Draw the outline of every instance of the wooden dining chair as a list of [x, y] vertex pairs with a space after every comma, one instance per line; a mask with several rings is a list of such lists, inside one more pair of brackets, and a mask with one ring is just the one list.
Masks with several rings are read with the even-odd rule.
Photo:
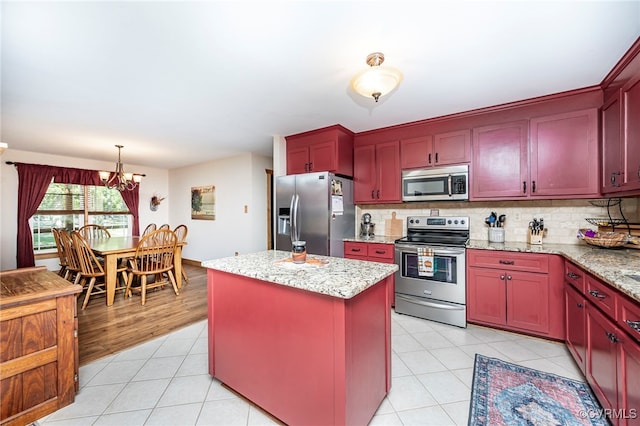
[[[71, 235], [74, 247], [77, 253], [80, 266], [79, 277], [80, 277], [79, 284], [84, 287], [86, 286], [86, 292], [82, 307], [83, 311], [85, 309], [91, 296], [98, 294], [102, 294], [106, 293], [106, 286], [104, 282], [105, 274], [104, 268], [102, 264], [95, 255], [86, 239], [78, 231], [74, 231]], [[128, 282], [127, 275], [127, 267], [117, 267], [117, 273], [122, 279], [121, 284], [116, 286], [116, 291], [120, 289], [125, 289]], [[98, 283], [98, 278], [102, 279]], [[88, 286], [86, 284], [88, 279]]]
[[170, 225], [166, 223], [164, 224], [163, 224], [157, 229], [163, 229], [170, 230]]
[[60, 268], [57, 274], [62, 277], [65, 277], [67, 270], [67, 262], [65, 248], [60, 238], [60, 230], [56, 228], [52, 228], [52, 232], [56, 246], [58, 255]]
[[[186, 240], [188, 232], [188, 228], [186, 225], [182, 224], [178, 225], [174, 230], [175, 235], [176, 234], [178, 244], [179, 243], [186, 242]], [[181, 274], [185, 282], [188, 282], [188, 277], [184, 267], [184, 265], [181, 270]], [[174, 271], [175, 273], [175, 268]]]
[[87, 224], [79, 229], [78, 232], [87, 240], [103, 238], [110, 238], [111, 236], [108, 230], [103, 226], [96, 224]]
[[157, 227], [155, 223], [150, 223], [145, 229], [142, 234], [142, 236], [145, 236], [149, 234], [157, 229]]
[[[127, 287], [125, 292], [130, 298], [133, 292], [140, 292], [142, 306], [146, 303], [146, 291], [153, 288], [162, 287], [170, 282], [176, 295], [180, 295], [173, 272], [174, 264], [174, 258], [177, 240], [176, 234], [171, 229], [158, 229], [140, 240], [133, 258], [129, 260], [128, 277]], [[140, 283], [139, 287], [133, 287], [132, 285], [134, 278], [139, 278]], [[150, 277], [153, 281], [149, 282]]]
[[76, 249], [75, 249], [71, 235], [68, 231], [64, 229], [58, 230], [58, 235], [65, 254], [66, 262], [66, 270], [63, 278], [76, 284], [78, 284], [80, 280], [79, 271], [80, 273], [80, 265]]

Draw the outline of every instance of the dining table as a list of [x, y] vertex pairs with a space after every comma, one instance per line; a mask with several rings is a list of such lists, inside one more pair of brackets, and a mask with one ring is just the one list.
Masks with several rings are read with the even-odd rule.
[[[113, 305], [115, 297], [115, 292], [117, 276], [117, 268], [119, 259], [133, 257], [135, 254], [137, 246], [141, 238], [140, 236], [125, 236], [121, 237], [98, 238], [89, 240], [90, 247], [96, 256], [104, 258], [105, 272], [106, 300], [107, 307]], [[181, 256], [182, 248], [187, 242], [178, 242], [174, 256], [174, 271], [176, 283], [179, 290], [182, 286], [182, 258]]]

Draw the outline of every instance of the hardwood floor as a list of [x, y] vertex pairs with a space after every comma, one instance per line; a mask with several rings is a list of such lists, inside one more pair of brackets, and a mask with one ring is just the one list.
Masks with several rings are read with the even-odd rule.
[[176, 296], [170, 285], [147, 292], [146, 304], [142, 307], [140, 296], [135, 294], [130, 298], [125, 298], [122, 291], [117, 291], [114, 304], [110, 307], [106, 306], [105, 295], [92, 296], [85, 310], [80, 309], [84, 295], [83, 292], [78, 299], [78, 330], [79, 360], [81, 366], [103, 357], [144, 342], [207, 318], [207, 287], [206, 268], [183, 264], [190, 281], [183, 283], [180, 295]]

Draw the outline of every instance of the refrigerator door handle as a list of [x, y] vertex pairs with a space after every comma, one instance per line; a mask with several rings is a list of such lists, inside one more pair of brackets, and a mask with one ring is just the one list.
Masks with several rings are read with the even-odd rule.
[[294, 240], [295, 230], [295, 200], [296, 194], [295, 194], [291, 196], [291, 197], [289, 213], [290, 221], [290, 237], [292, 244]]
[[294, 198], [295, 196], [295, 201], [293, 213], [293, 221], [292, 236], [296, 239], [293, 241], [299, 241], [300, 237], [300, 232], [298, 224], [299, 206], [299, 195], [295, 193]]

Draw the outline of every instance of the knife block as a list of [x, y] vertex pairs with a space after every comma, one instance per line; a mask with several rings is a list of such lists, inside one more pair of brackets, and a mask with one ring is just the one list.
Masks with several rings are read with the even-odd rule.
[[529, 227], [528, 234], [528, 243], [532, 245], [541, 245], [544, 231], [539, 232], [541, 233], [535, 234]]

